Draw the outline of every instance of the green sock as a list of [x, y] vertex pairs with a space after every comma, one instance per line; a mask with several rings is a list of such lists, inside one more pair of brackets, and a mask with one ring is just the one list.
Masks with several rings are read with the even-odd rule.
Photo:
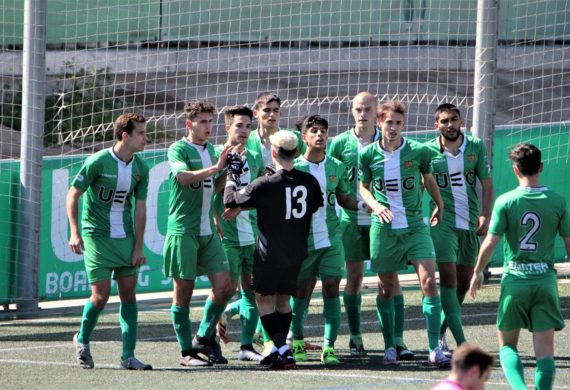
[[551, 389], [553, 388], [554, 381], [555, 375], [555, 363], [553, 357], [544, 357], [537, 360], [536, 363], [535, 386], [536, 390]]
[[241, 324], [241, 345], [252, 345], [254, 335], [259, 319], [259, 315], [255, 299], [255, 293], [251, 290], [242, 291], [240, 318]]
[[203, 317], [198, 330], [197, 335], [200, 337], [209, 339], [213, 334], [216, 328], [216, 326], [221, 315], [225, 309], [225, 305], [218, 305], [213, 302], [209, 297], [205, 303]]
[[125, 360], [131, 357], [134, 357], [134, 352], [136, 344], [138, 328], [138, 306], [136, 302], [134, 303], [120, 303], [120, 313], [119, 320], [121, 328], [122, 340], [122, 359]]
[[395, 315], [394, 310], [394, 299], [385, 300], [379, 295], [376, 300], [377, 312], [378, 317], [380, 322], [382, 326], [382, 332], [384, 340], [385, 345], [385, 349], [392, 347], [396, 347], [394, 336]]
[[99, 316], [104, 309], [98, 309], [94, 306], [90, 300], [88, 300], [84, 307], [83, 312], [80, 328], [77, 339], [78, 342], [84, 344], [89, 344], [92, 333], [97, 323]]
[[[242, 297], [228, 305], [226, 309], [226, 313], [229, 314], [229, 318], [241, 313], [241, 306], [243, 302], [243, 291], [242, 293]], [[255, 294], [254, 296], [254, 305], [255, 303]]]
[[292, 297], [291, 301], [292, 319], [290, 329], [292, 331], [294, 339], [303, 339], [303, 331], [304, 327], [305, 313], [307, 310], [307, 298], [296, 298]]
[[404, 323], [405, 314], [404, 311], [404, 298], [403, 294], [394, 296], [394, 309], [395, 315], [394, 332], [395, 342], [397, 346], [404, 346], [405, 344], [403, 339]]
[[361, 308], [362, 296], [360, 292], [356, 295], [350, 295], [346, 293], [343, 293], [343, 301], [345, 308], [346, 315], [349, 328], [349, 332], [351, 336], [361, 336]]
[[341, 322], [341, 311], [340, 300], [339, 296], [331, 298], [324, 298], [323, 300], [324, 304], [323, 313], [325, 321], [324, 340], [324, 347], [334, 347], [334, 343], [337, 338]]
[[[448, 324], [444, 310], [442, 310], [441, 319], [441, 325], [440, 334], [443, 335], [445, 334], [448, 327]], [[462, 304], [466, 296], [466, 293], [461, 293], [457, 292], [457, 297], [460, 307]], [[442, 298], [442, 304], [443, 302], [443, 296]]]
[[426, 319], [428, 340], [429, 344], [429, 350], [430, 352], [438, 347], [439, 336], [440, 334], [441, 308], [441, 300], [439, 296], [433, 297], [424, 297], [422, 305], [422, 311]]
[[508, 382], [513, 390], [527, 389], [524, 379], [524, 369], [520, 358], [517, 349], [507, 345], [501, 348], [499, 353], [500, 361], [503, 371]]
[[453, 335], [457, 345], [460, 345], [466, 341], [463, 330], [461, 320], [461, 309], [457, 294], [457, 288], [449, 288], [441, 286], [440, 288], [442, 312], [442, 316], [446, 317], [449, 328]]
[[188, 350], [192, 348], [192, 340], [191, 323], [189, 317], [189, 306], [183, 307], [172, 305], [171, 308], [171, 318], [180, 350], [183, 351]]

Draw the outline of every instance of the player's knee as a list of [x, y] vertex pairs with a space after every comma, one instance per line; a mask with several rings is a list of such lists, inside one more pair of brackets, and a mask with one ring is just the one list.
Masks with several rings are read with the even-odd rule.
[[361, 272], [352, 272], [347, 275], [347, 285], [349, 285], [353, 287], [360, 287], [362, 283], [363, 279], [363, 273]]
[[429, 275], [430, 276], [425, 276], [421, 281], [421, 286], [423, 294], [427, 296], [433, 296], [437, 295], [437, 285], [435, 276]]
[[333, 298], [339, 295], [339, 288], [340, 280], [329, 279], [322, 281], [322, 285], [323, 295], [326, 298]]
[[221, 300], [227, 300], [231, 298], [235, 292], [235, 289], [232, 289], [232, 287], [230, 283], [223, 283], [225, 284], [218, 285], [212, 290], [214, 295], [215, 296]]
[[99, 294], [92, 294], [91, 299], [90, 299], [93, 305], [98, 309], [103, 309], [105, 306], [109, 299], [109, 294], [101, 293], [97, 293]]

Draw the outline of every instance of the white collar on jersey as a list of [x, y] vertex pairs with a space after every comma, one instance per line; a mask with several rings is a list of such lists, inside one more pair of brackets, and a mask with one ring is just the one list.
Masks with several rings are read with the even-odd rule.
[[116, 161], [125, 166], [128, 166], [134, 159], [134, 153], [131, 159], [127, 162], [124, 162], [119, 156], [118, 157], [114, 151], [114, 146], [112, 146], [108, 149], [111, 155]]
[[319, 162], [313, 162], [308, 160], [304, 155], [300, 155], [298, 158], [301, 160], [306, 162], [306, 163], [314, 165], [318, 167], [320, 165], [326, 163], [327, 159], [327, 157], [325, 153], [324, 159]]
[[400, 146], [394, 150], [395, 151], [390, 152], [386, 150], [382, 147], [381, 142], [377, 142], [376, 144], [378, 148], [381, 152], [385, 154], [392, 155], [396, 153], [401, 151], [405, 146], [407, 143], [407, 138], [403, 136], [402, 137], [402, 142]]
[[529, 192], [543, 192], [548, 190], [548, 188], [544, 186], [537, 187], [519, 186], [516, 188]]
[[[375, 127], [375, 133], [371, 142], [370, 143], [380, 140], [381, 136], [381, 131], [377, 128], [379, 127]], [[356, 135], [355, 129], [354, 127], [349, 131], [351, 131], [351, 135], [359, 142], [362, 143], [360, 138]]]
[[187, 137], [183, 137], [182, 140], [187, 144], [199, 150], [202, 149], [202, 151], [207, 149], [208, 143], [208, 141], [205, 142], [204, 145], [202, 145], [196, 144], [187, 139]]
[[460, 154], [459, 152], [457, 156], [455, 156], [447, 151], [448, 150], [444, 148], [442, 144], [441, 139], [442, 135], [438, 136], [438, 140], [440, 147], [440, 151], [442, 154], [446, 154], [452, 157], [456, 157], [464, 153], [465, 150], [468, 142], [467, 137], [464, 133], [460, 133], [463, 138], [463, 141], [459, 148]]

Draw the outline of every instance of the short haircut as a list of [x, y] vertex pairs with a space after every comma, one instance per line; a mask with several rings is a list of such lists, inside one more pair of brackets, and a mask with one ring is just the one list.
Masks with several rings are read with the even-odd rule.
[[257, 97], [255, 101], [254, 108], [256, 110], [258, 110], [262, 105], [266, 105], [272, 102], [276, 102], [280, 107], [281, 105], [281, 100], [277, 94], [273, 92], [261, 92]]
[[186, 103], [184, 108], [185, 114], [186, 119], [192, 120], [196, 118], [199, 114], [204, 113], [208, 113], [214, 116], [217, 112], [216, 107], [211, 103], [207, 101], [203, 100], [193, 100]]
[[303, 123], [305, 120], [305, 119], [309, 117], [309, 115], [305, 115], [297, 119], [297, 120], [295, 123], [295, 128], [300, 132], [302, 132], [303, 127]]
[[270, 141], [272, 146], [277, 149], [278, 156], [285, 161], [292, 161], [296, 157], [297, 153], [297, 149], [298, 139], [296, 135], [291, 131], [285, 130], [281, 130], [270, 136]]
[[136, 123], [145, 123], [146, 119], [142, 115], [135, 113], [130, 112], [121, 114], [114, 122], [114, 134], [115, 140], [122, 140], [122, 134], [126, 132], [127, 134], [131, 135]]
[[382, 120], [384, 119], [385, 114], [389, 112], [393, 112], [401, 114], [405, 117], [406, 109], [406, 108], [404, 104], [399, 101], [394, 100], [382, 104], [378, 109], [377, 112], [377, 117]]
[[369, 99], [373, 101], [376, 106], [378, 102], [375, 95], [368, 91], [361, 91], [355, 95], [351, 102], [351, 107], [355, 106], [354, 105], [354, 101], [357, 99]]
[[454, 104], [448, 103], [444, 103], [439, 105], [436, 109], [435, 114], [435, 120], [437, 121], [441, 113], [446, 112], [452, 111], [454, 112], [461, 117], [461, 115], [460, 111]]
[[520, 172], [525, 176], [531, 176], [539, 172], [542, 163], [541, 156], [541, 151], [535, 146], [531, 144], [526, 143], [522, 143], [517, 145], [510, 151], [509, 158], [517, 167]]
[[253, 111], [248, 107], [244, 105], [243, 106], [239, 105], [234, 105], [236, 106], [231, 106], [226, 108], [224, 112], [224, 119], [226, 124], [231, 124], [234, 116], [242, 115], [244, 116], [248, 116], [252, 121], [253, 117]]
[[452, 357], [452, 371], [461, 372], [465, 372], [474, 366], [478, 366], [480, 371], [480, 377], [494, 364], [494, 360], [493, 356], [479, 347], [465, 343], [464, 343], [454, 351]]
[[315, 125], [319, 125], [323, 126], [327, 131], [328, 129], [328, 121], [324, 118], [318, 115], [309, 115], [311, 116], [307, 116], [303, 122], [301, 132], [304, 134], [307, 130], [311, 128]]

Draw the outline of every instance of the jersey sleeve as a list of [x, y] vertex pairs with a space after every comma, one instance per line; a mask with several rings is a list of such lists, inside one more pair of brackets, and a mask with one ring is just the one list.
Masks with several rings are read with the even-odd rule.
[[368, 148], [366, 148], [359, 153], [359, 158], [358, 173], [359, 181], [365, 184], [370, 184], [372, 177], [370, 168], [370, 164], [368, 160], [368, 154], [367, 152]]
[[258, 204], [258, 200], [262, 195], [265, 176], [256, 180], [247, 186], [238, 191], [234, 183], [228, 181], [224, 191], [224, 204], [226, 207], [233, 208], [241, 207], [246, 208], [255, 208]]
[[140, 158], [140, 178], [137, 184], [134, 189], [134, 195], [137, 200], [145, 200], [147, 199], [149, 180], [149, 169], [147, 164]]
[[186, 161], [185, 156], [183, 152], [176, 142], [168, 150], [167, 154], [167, 158], [171, 171], [174, 177], [181, 172], [190, 170], [190, 169]]
[[431, 149], [426, 145], [421, 145], [420, 154], [419, 168], [421, 173], [424, 174], [430, 174], [433, 172], [432, 163], [432, 157], [433, 153]]
[[488, 160], [486, 148], [483, 142], [479, 141], [478, 144], [478, 151], [476, 171], [476, 176], [481, 180], [488, 179], [491, 177]]
[[350, 187], [348, 181], [348, 175], [344, 165], [340, 164], [338, 167], [337, 172], [337, 179], [338, 181], [337, 192], [341, 194], [350, 194]]
[[339, 149], [340, 142], [337, 141], [337, 140], [339, 136], [336, 136], [331, 142], [330, 146], [328, 150], [328, 154], [332, 157], [337, 158], [335, 159], [341, 160], [341, 154]]
[[298, 142], [297, 147], [299, 151], [299, 155], [301, 155], [305, 153], [306, 149], [306, 145], [303, 141], [301, 132], [300, 132], [297, 130], [289, 130], [291, 131], [297, 136], [298, 140]]
[[89, 158], [84, 162], [79, 172], [74, 179], [72, 183], [72, 186], [83, 192], [85, 192], [93, 182], [100, 174], [100, 167], [96, 160]]
[[560, 221], [558, 232], [561, 237], [569, 237], [570, 235], [570, 219], [566, 202], [563, 198], [563, 210], [562, 215]]
[[505, 202], [499, 197], [496, 201], [492, 212], [490, 224], [488, 232], [493, 235], [500, 236], [504, 235], [507, 227], [507, 223], [506, 206]]

